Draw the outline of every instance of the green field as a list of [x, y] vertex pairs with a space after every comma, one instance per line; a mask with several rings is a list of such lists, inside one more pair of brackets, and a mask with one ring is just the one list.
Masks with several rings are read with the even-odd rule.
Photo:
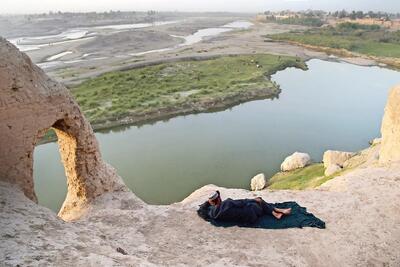
[[318, 163], [320, 164], [315, 164], [299, 169], [287, 172], [280, 172], [274, 175], [268, 182], [268, 189], [295, 189], [300, 190], [312, 188], [317, 187], [335, 176], [324, 177], [324, 167], [322, 163]]
[[321, 19], [312, 17], [303, 17], [301, 18], [288, 18], [272, 20], [269, 21], [274, 22], [280, 24], [303, 25], [306, 26], [316, 27], [319, 27], [323, 25], [323, 21]]
[[228, 97], [232, 98], [254, 92], [262, 92], [262, 96], [279, 94], [279, 86], [270, 80], [269, 76], [279, 70], [290, 67], [306, 68], [305, 62], [298, 58], [263, 54], [228, 56], [199, 61], [185, 61], [168, 63], [123, 71], [111, 72], [89, 80], [71, 89], [72, 93], [86, 116], [93, 124], [99, 124], [109, 121], [117, 121], [132, 116], [139, 116], [159, 111], [164, 112], [173, 110], [197, 108], [201, 106], [207, 107], [210, 103], [222, 102]]
[[385, 57], [400, 58], [400, 31], [388, 31], [376, 25], [364, 25], [352, 23], [344, 23], [332, 28], [331, 26], [313, 29], [302, 32], [293, 32], [269, 35], [267, 37], [277, 41], [291, 41], [303, 44], [338, 49], [345, 49], [349, 51], [372, 56]]

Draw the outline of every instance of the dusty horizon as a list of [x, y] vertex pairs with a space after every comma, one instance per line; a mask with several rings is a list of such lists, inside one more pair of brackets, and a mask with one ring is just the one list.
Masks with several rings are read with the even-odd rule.
[[169, 1], [157, 0], [138, 0], [133, 2], [128, 0], [119, 0], [115, 1], [107, 0], [98, 0], [95, 4], [84, 1], [72, 0], [61, 0], [57, 1], [45, 0], [41, 1], [37, 0], [12, 0], [14, 1], [6, 0], [0, 11], [0, 14], [33, 14], [62, 11], [63, 12], [103, 12], [112, 10], [115, 11], [142, 11], [155, 10], [161, 12], [223, 12], [246, 13], [255, 13], [262, 12], [266, 10], [276, 11], [283, 10], [291, 10], [295, 11], [311, 9], [315, 10], [334, 11], [344, 9], [348, 11], [356, 10], [369, 11], [378, 11], [394, 13], [400, 12], [400, 1], [388, 0], [378, 2], [370, 0], [364, 1], [360, 0], [352, 1], [338, 0], [334, 1], [322, 0], [283, 0], [285, 1], [273, 0], [268, 1], [262, 0], [250, 0], [246, 1], [238, 0], [233, 0], [227, 5], [225, 1], [219, 0], [205, 0], [200, 2], [195, 0], [173, 0]]

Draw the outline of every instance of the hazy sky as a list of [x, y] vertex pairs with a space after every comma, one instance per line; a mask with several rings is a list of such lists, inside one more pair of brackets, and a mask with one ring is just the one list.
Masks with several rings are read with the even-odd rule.
[[371, 10], [378, 11], [400, 12], [400, 0], [1, 0], [0, 13], [35, 13], [53, 11], [87, 11], [130, 10], [144, 11], [148, 10], [171, 11], [222, 11], [245, 12], [260, 12], [266, 10], [277, 10], [288, 9], [297, 10], [312, 9], [335, 10], [345, 9], [350, 10], [362, 10], [366, 11]]

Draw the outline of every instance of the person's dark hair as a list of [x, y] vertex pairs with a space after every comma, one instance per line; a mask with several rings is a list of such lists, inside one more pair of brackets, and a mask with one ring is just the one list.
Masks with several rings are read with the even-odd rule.
[[208, 201], [205, 202], [199, 206], [199, 207], [197, 211], [198, 216], [199, 216], [205, 220], [208, 221], [210, 220], [208, 213], [208, 212], [210, 205]]

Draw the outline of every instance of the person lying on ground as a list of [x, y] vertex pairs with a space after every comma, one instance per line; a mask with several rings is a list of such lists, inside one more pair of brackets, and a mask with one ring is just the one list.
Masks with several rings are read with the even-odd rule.
[[291, 209], [281, 209], [274, 207], [274, 205], [266, 202], [260, 197], [253, 199], [242, 199], [234, 200], [229, 198], [223, 201], [221, 200], [220, 191], [215, 191], [208, 199], [206, 202], [201, 205], [198, 211], [199, 216], [205, 219], [209, 219], [219, 221], [225, 221], [242, 223], [247, 224], [251, 224], [256, 223], [257, 219], [265, 215], [273, 216], [278, 220], [282, 218], [282, 216], [287, 216], [291, 214]]

